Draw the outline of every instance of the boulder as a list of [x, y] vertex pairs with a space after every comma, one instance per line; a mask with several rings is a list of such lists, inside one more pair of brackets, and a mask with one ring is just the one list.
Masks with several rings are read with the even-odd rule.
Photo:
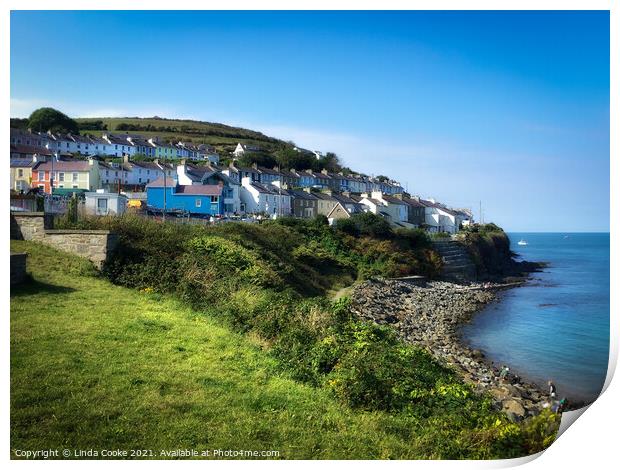
[[513, 399], [509, 399], [502, 402], [502, 409], [506, 414], [510, 413], [514, 414], [517, 418], [521, 419], [526, 416], [526, 411], [522, 404], [518, 401]]

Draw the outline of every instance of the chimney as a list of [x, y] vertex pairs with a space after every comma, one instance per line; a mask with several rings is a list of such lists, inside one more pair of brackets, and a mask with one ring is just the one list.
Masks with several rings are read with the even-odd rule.
[[324, 188], [320, 190], [322, 191], [321, 192], [330, 196], [332, 195], [332, 190], [328, 188]]
[[348, 191], [342, 191], [342, 195], [348, 197], [352, 196], [351, 195], [350, 191], [346, 190]]
[[321, 170], [321, 173], [325, 175], [328, 175], [328, 172], [325, 168]]
[[394, 194], [393, 196], [398, 199], [401, 200], [403, 200], [403, 194], [401, 193], [397, 193], [399, 194]]
[[304, 187], [303, 190], [304, 191], [308, 193], [311, 193], [312, 192], [310, 187]]
[[305, 172], [309, 174], [311, 174], [314, 172], [310, 169], [306, 169]]
[[184, 158], [180, 160], [180, 164], [184, 166], [186, 165], [187, 161], [188, 160]]
[[129, 154], [123, 154], [123, 163], [128, 164], [129, 162]]
[[255, 162], [253, 163], [252, 163], [251, 167], [256, 170], [258, 169], [258, 166], [256, 162]]

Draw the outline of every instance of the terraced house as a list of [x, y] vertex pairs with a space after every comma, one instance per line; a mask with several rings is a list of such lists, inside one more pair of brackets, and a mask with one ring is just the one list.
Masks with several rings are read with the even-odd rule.
[[51, 194], [51, 187], [52, 171], [54, 176], [53, 180], [54, 188], [81, 189], [90, 191], [94, 191], [100, 187], [100, 169], [99, 164], [93, 157], [86, 160], [54, 161], [38, 162], [32, 169], [32, 187], [37, 187], [43, 190], [46, 194]]

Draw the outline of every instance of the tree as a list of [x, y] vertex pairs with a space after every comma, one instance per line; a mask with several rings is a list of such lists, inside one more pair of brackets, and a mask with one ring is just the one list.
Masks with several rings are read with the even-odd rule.
[[267, 168], [272, 168], [277, 165], [276, 159], [272, 156], [268, 154], [260, 152], [246, 152], [239, 158], [238, 162], [239, 166], [245, 167], [249, 167], [255, 163], [260, 166]]
[[29, 127], [34, 131], [45, 132], [49, 130], [53, 132], [57, 132], [79, 134], [79, 128], [77, 122], [58, 110], [47, 107], [36, 109], [29, 117]]
[[10, 118], [10, 127], [16, 129], [20, 129], [25, 130], [28, 128], [28, 124], [29, 122], [27, 118]]
[[290, 147], [283, 147], [274, 152], [277, 161], [281, 168], [286, 169], [294, 168], [299, 170], [312, 169], [316, 159], [313, 154], [298, 151]]
[[319, 158], [318, 162], [321, 169], [327, 169], [328, 171], [336, 173], [342, 170], [342, 167], [340, 163], [339, 158], [335, 153], [331, 152], [327, 152], [327, 153]]

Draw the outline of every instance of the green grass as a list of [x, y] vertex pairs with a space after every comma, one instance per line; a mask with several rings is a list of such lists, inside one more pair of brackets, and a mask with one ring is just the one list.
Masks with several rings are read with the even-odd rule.
[[437, 445], [437, 431], [429, 424], [403, 415], [354, 411], [335, 401], [326, 390], [303, 385], [276, 373], [273, 361], [257, 343], [222, 326], [215, 320], [195, 313], [171, 299], [115, 286], [97, 275], [88, 262], [34, 243], [11, 241], [11, 250], [27, 252], [31, 282], [11, 290], [11, 449], [76, 448], [162, 449], [166, 448], [278, 450], [281, 458], [449, 458]]
[[[288, 145], [283, 141], [267, 136], [257, 131], [230, 126], [224, 124], [190, 120], [176, 119], [160, 119], [131, 117], [113, 118], [76, 118], [77, 122], [88, 122], [100, 120], [107, 125], [107, 131], [85, 130], [81, 132], [99, 136], [104, 133], [112, 133], [121, 134], [126, 132], [151, 137], [158, 136], [164, 140], [182, 140], [209, 144], [215, 146], [218, 151], [222, 152], [224, 156], [233, 150], [238, 142], [258, 146], [270, 152], [281, 145]], [[117, 126], [122, 123], [143, 126], [153, 126], [157, 128], [168, 127], [177, 129], [171, 132], [158, 130], [152, 131], [131, 131], [117, 130]]]

